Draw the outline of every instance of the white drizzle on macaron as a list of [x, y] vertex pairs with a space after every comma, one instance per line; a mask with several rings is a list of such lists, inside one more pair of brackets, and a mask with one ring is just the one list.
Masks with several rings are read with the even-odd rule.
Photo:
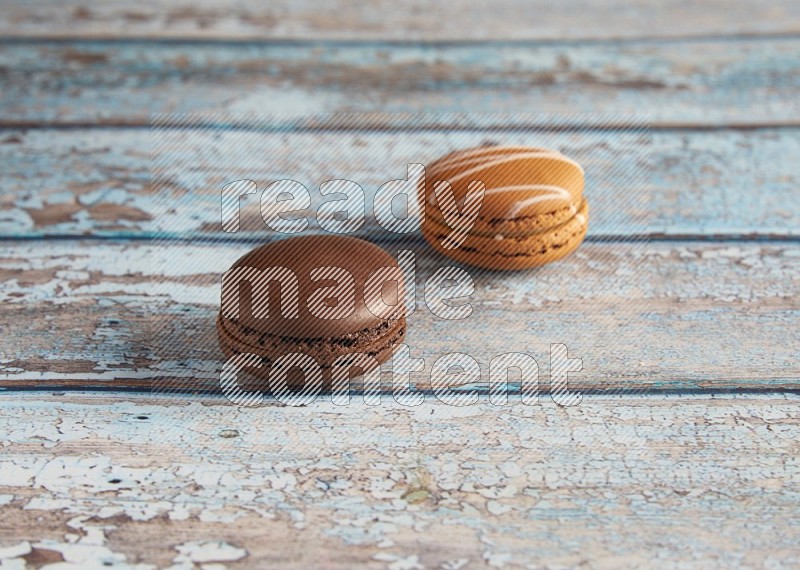
[[[520, 173], [521, 184], [505, 184], [501, 186], [492, 186], [491, 174], [483, 181], [486, 185], [486, 196], [494, 195], [523, 194], [518, 200], [501, 200], [508, 205], [499, 217], [513, 219], [521, 215], [525, 209], [537, 204], [547, 202], [550, 209], [559, 209], [568, 206], [575, 211], [582, 198], [584, 172], [582, 167], [576, 162], [557, 151], [531, 147], [509, 146], [491, 146], [465, 150], [449, 155], [431, 165], [429, 175], [435, 182], [440, 179], [437, 174], [451, 184], [456, 184], [466, 179], [480, 179], [480, 173], [520, 163], [520, 169], [529, 169]], [[560, 178], [559, 184], [547, 184], [537, 183], [536, 178]], [[562, 175], [553, 176], [550, 168], [566, 168], [567, 172]], [[428, 192], [427, 200], [429, 204], [436, 204], [435, 192]], [[541, 162], [537, 169], [531, 166]], [[443, 176], [448, 172], [454, 172], [448, 176]]]

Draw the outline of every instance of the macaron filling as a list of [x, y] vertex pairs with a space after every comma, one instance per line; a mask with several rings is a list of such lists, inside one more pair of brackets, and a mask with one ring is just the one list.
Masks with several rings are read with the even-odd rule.
[[[454, 253], [459, 252], [474, 253], [487, 256], [512, 257], [529, 257], [545, 255], [549, 252], [562, 248], [574, 241], [578, 237], [582, 238], [588, 227], [588, 205], [584, 201], [576, 214], [557, 226], [537, 231], [525, 232], [519, 232], [510, 235], [490, 232], [471, 233], [456, 250], [450, 250]], [[447, 225], [432, 218], [423, 228], [423, 232], [428, 239], [439, 243], [452, 232]]]
[[236, 354], [249, 352], [261, 355], [264, 363], [269, 364], [282, 355], [297, 352], [309, 355], [323, 368], [331, 367], [335, 359], [345, 354], [358, 353], [374, 356], [386, 348], [402, 341], [405, 334], [406, 323], [404, 319], [383, 322], [378, 325], [339, 337], [301, 338], [273, 335], [266, 333], [261, 333], [232, 320], [225, 320], [219, 317], [220, 336], [225, 336], [223, 345]]

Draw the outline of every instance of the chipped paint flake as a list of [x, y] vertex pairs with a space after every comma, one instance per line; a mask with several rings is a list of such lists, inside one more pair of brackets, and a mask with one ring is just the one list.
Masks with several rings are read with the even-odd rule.
[[180, 544], [175, 547], [179, 554], [175, 557], [174, 562], [178, 563], [185, 562], [196, 562], [200, 563], [234, 561], [242, 559], [247, 556], [247, 551], [222, 541], [191, 541]]

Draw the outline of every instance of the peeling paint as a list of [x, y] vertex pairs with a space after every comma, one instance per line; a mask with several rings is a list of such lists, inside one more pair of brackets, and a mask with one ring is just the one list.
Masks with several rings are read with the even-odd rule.
[[[141, 129], [121, 130], [74, 129], [50, 131], [38, 129], [27, 133], [21, 145], [0, 145], [0, 164], [6, 174], [7, 198], [0, 202], [0, 218], [5, 236], [80, 235], [91, 234], [122, 238], [160, 228], [176, 236], [201, 235], [230, 238], [220, 233], [219, 188], [232, 176], [256, 178], [260, 187], [279, 176], [288, 176], [312, 187], [321, 183], [319, 171], [337, 171], [347, 178], [357, 177], [370, 204], [379, 185], [407, 162], [428, 162], [446, 151], [484, 142], [485, 131], [409, 132], [403, 135], [404, 145], [396, 145], [398, 134], [375, 131], [356, 133], [290, 133], [290, 142], [271, 134], [224, 133], [211, 129], [188, 136], [183, 130], [161, 133], [158, 160], [167, 165], [161, 186], [151, 187], [151, 155], [140, 151], [151, 147], [150, 132]], [[537, 144], [558, 148], [585, 163], [591, 179], [586, 191], [593, 208], [588, 235], [637, 235], [644, 232], [672, 235], [760, 235], [795, 236], [800, 223], [800, 210], [793, 206], [798, 177], [792, 158], [800, 153], [796, 129], [723, 130], [703, 132], [655, 131], [649, 147], [637, 138], [613, 132], [593, 134], [591, 140], [576, 141], [573, 135], [537, 133]], [[240, 171], [241, 153], [289, 144], [314, 151], [305, 159], [294, 154], [289, 161], [277, 157], [268, 170]], [[647, 155], [652, 171], [646, 194], [631, 199], [630, 175], [621, 156]], [[258, 239], [266, 235], [256, 199], [242, 200], [242, 232]], [[239, 105], [249, 106], [252, 98], [269, 100], [275, 90], [262, 90], [256, 95], [241, 91]], [[531, 144], [531, 133], [504, 133], [507, 144]], [[796, 95], [788, 101], [794, 115], [800, 115]], [[315, 212], [322, 198], [314, 191], [312, 208]], [[61, 172], [63, 180], [53, 180], [53, 172]], [[347, 149], [347, 163], [342, 163], [343, 149]], [[737, 120], [741, 114], [740, 107], [734, 107]], [[208, 165], [213, 148], [218, 152]], [[790, 61], [777, 55], [775, 61]]]
[[[0, 397], [0, 433], [6, 434], [0, 461], [0, 493], [6, 514], [25, 521], [45, 515], [63, 517], [62, 538], [31, 541], [30, 546], [59, 552], [70, 565], [108, 559], [124, 567], [153, 567], [149, 559], [132, 560], [129, 553], [141, 531], [125, 530], [147, 524], [164, 544], [159, 566], [224, 563], [246, 558], [253, 566], [282, 547], [263, 548], [263, 527], [283, 534], [307, 566], [319, 566], [319, 556], [355, 556], [396, 567], [464, 567], [477, 564], [500, 567], [534, 560], [555, 565], [581, 543], [583, 555], [602, 560], [609, 549], [632, 559], [690, 552], [694, 563], [740, 567], [753, 551], [791, 566], [798, 537], [795, 525], [784, 524], [800, 503], [792, 483], [800, 476], [800, 419], [797, 394], [753, 396], [585, 398], [581, 406], [565, 409], [552, 404], [498, 408], [481, 403], [470, 414], [430, 414], [435, 405], [412, 409], [389, 403], [377, 410], [359, 403], [343, 408], [321, 402], [305, 408], [268, 407], [244, 410], [210, 399], [189, 401], [180, 398], [123, 400], [75, 395], [56, 402], [30, 396]], [[0, 542], [5, 559], [18, 560], [26, 545], [20, 540]], [[213, 532], [188, 540], [177, 529], [160, 536], [166, 520], [172, 529], [201, 527]], [[219, 437], [222, 428], [237, 430], [237, 438]], [[530, 538], [547, 535], [547, 542]]]

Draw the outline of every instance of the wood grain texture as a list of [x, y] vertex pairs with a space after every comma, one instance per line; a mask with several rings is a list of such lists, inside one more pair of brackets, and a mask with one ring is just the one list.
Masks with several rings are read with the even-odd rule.
[[[364, 188], [369, 205], [376, 189], [388, 180], [404, 177], [407, 162], [427, 162], [452, 149], [486, 142], [523, 142], [555, 147], [591, 166], [586, 194], [594, 202], [589, 235], [623, 235], [642, 232], [655, 236], [796, 236], [800, 223], [800, 204], [795, 197], [800, 183], [795, 158], [800, 155], [800, 129], [762, 129], [753, 131], [653, 132], [651, 137], [600, 131], [585, 133], [488, 132], [465, 130], [395, 133], [384, 132], [263, 134], [176, 131], [159, 136], [164, 143], [158, 157], [163, 171], [156, 195], [151, 194], [151, 133], [140, 129], [83, 129], [75, 130], [7, 130], [0, 133], [0, 168], [4, 172], [0, 202], [0, 231], [4, 237], [71, 235], [143, 236], [154, 223], [174, 223], [174, 234], [219, 234], [219, 190], [228, 181], [251, 177], [261, 189], [271, 181], [289, 177], [304, 182], [319, 203], [319, 183], [338, 176], [357, 181]], [[242, 230], [257, 231], [257, 240], [266, 229], [259, 215], [258, 195], [242, 200]], [[637, 181], [624, 167], [640, 159], [649, 162], [650, 174]]]
[[[796, 243], [711, 244], [703, 242], [585, 243], [572, 257], [535, 271], [513, 274], [468, 271], [475, 281], [476, 292], [469, 298], [474, 313], [464, 321], [446, 321], [434, 316], [423, 302], [425, 279], [437, 268], [451, 263], [432, 254], [424, 242], [384, 243], [392, 254], [402, 248], [415, 251], [418, 307], [410, 317], [406, 341], [415, 357], [425, 358], [426, 370], [411, 377], [415, 386], [426, 388], [434, 360], [453, 351], [467, 352], [481, 364], [486, 385], [489, 360], [510, 351], [530, 353], [539, 363], [542, 393], [548, 388], [550, 343], [566, 343], [572, 357], [583, 359], [583, 371], [570, 376], [571, 387], [586, 392], [650, 392], [798, 390], [800, 374], [797, 347], [800, 340], [800, 250]], [[153, 245], [146, 242], [42, 241], [4, 243], [0, 269], [2, 280], [1, 386], [151, 388], [154, 384], [177, 390], [217, 389], [222, 360], [214, 325], [219, 303], [221, 274], [254, 244]]]
[[506, 43], [440, 45], [351, 43], [281, 43], [63, 42], [0, 42], [0, 123], [7, 125], [76, 124], [149, 125], [151, 112], [312, 113], [339, 111], [422, 112], [439, 111], [481, 112], [648, 113], [654, 126], [699, 126], [800, 124], [800, 37], [766, 39], [704, 39], [663, 42], [641, 41], [626, 42]]
[[[800, 437], [800, 265], [797, 157], [800, 153], [800, 9], [796, 2], [583, 1], [462, 3], [316, 2], [245, 3], [229, 0], [64, 1], [8, 0], [0, 17], [0, 239], [0, 284], [0, 567], [149, 568], [386, 568], [390, 570], [485, 568], [800, 567], [797, 526]], [[401, 172], [405, 159], [422, 152], [426, 160], [469, 140], [493, 137], [479, 130], [403, 133], [397, 120], [375, 122], [373, 132], [307, 136], [321, 160], [223, 164], [203, 136], [162, 156], [178, 173], [163, 188], [177, 198], [171, 210], [150, 196], [150, 112], [307, 113], [361, 111], [650, 113], [653, 127], [649, 208], [632, 207], [622, 187], [598, 193], [591, 240], [565, 262], [522, 275], [477, 274], [471, 319], [454, 323], [436, 319], [422, 303], [411, 319], [407, 342], [427, 366], [412, 382], [422, 389], [435, 358], [458, 349], [477, 358], [485, 375], [489, 358], [513, 349], [536, 356], [547, 390], [549, 344], [562, 341], [584, 364], [569, 384], [586, 395], [578, 407], [558, 407], [544, 394], [538, 406], [477, 404], [461, 408], [443, 405], [428, 391], [423, 406], [403, 407], [386, 394], [378, 408], [319, 401], [306, 407], [237, 408], [212, 394], [186, 396], [216, 386], [221, 358], [213, 331], [221, 272], [262, 235], [243, 232], [244, 243], [215, 244], [219, 185], [231, 175], [255, 177], [261, 186], [272, 178], [306, 177], [311, 187], [347, 152], [346, 175], [363, 182], [368, 192]], [[591, 145], [554, 134], [562, 150], [597, 156], [600, 180], [618, 180], [632, 141], [597, 130]], [[146, 240], [153, 223], [170, 217], [206, 242], [158, 244]], [[417, 252], [418, 295], [431, 271], [444, 263], [413, 239], [405, 243]], [[126, 389], [145, 391], [155, 384], [170, 395], [120, 394]], [[256, 219], [249, 203], [243, 217], [246, 229]], [[627, 236], [619, 243], [604, 243], [602, 236]]]
[[95, 4], [79, 0], [61, 1], [57, 8], [42, 0], [9, 0], [5, 3], [0, 32], [4, 37], [127, 37], [220, 39], [237, 38], [269, 39], [280, 38], [307, 39], [357, 39], [458, 41], [529, 39], [555, 40], [595, 38], [664, 37], [718, 34], [772, 34], [800, 32], [800, 13], [795, 2], [780, 0], [766, 4], [734, 0], [713, 0], [699, 4], [684, 0], [666, 3], [653, 0], [590, 2], [575, 0], [560, 2], [505, 0], [483, 3], [460, 0], [446, 3], [424, 2], [409, 4], [381, 0], [365, 3], [349, 0], [322, 3], [304, 0], [263, 3], [243, 3], [232, 0], [148, 0], [133, 4], [124, 0], [116, 0]]
[[790, 523], [800, 507], [796, 484], [800, 474], [800, 401], [797, 396], [748, 397], [592, 398], [575, 407], [509, 405], [501, 409], [484, 403], [462, 409], [428, 403], [418, 407], [315, 404], [305, 408], [267, 407], [251, 409], [188, 398], [159, 399], [73, 394], [42, 398], [40, 394], [0, 396], [0, 471], [0, 564], [66, 561], [84, 567], [164, 568], [175, 562], [184, 566], [218, 563], [231, 568], [499, 568], [641, 568], [657, 561], [667, 567], [793, 567], [798, 565], [798, 526]]

